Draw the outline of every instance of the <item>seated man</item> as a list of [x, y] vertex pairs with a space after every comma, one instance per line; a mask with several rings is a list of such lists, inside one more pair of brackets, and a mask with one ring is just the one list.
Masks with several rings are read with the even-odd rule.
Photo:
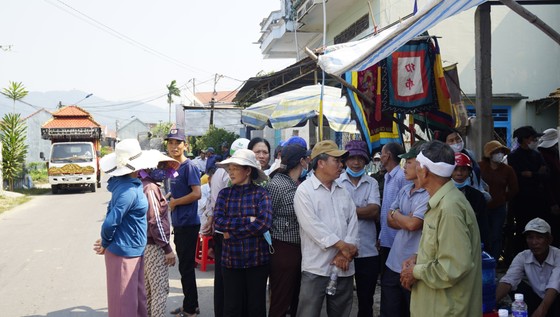
[[523, 293], [525, 302], [527, 303], [529, 316], [560, 316], [560, 299], [557, 298], [560, 291], [560, 249], [549, 245], [552, 243], [551, 227], [547, 222], [539, 218], [536, 218], [528, 222], [523, 233], [525, 236], [529, 249], [521, 252], [514, 258], [506, 274], [500, 281], [497, 287], [496, 294], [497, 303], [513, 289], [517, 293]]

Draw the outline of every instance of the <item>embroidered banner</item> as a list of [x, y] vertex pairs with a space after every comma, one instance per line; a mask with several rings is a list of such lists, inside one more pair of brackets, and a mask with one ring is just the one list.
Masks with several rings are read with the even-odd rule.
[[428, 111], [437, 109], [437, 95], [434, 81], [433, 64], [433, 56], [430, 52], [430, 42], [425, 41], [411, 41], [392, 54], [387, 60], [388, 72], [390, 76], [389, 87], [389, 105], [383, 108], [383, 110], [396, 112], [411, 113]]

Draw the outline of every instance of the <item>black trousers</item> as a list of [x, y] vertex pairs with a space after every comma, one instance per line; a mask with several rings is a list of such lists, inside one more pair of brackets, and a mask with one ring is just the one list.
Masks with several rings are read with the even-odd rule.
[[386, 269], [387, 269], [386, 264], [387, 259], [390, 252], [391, 248], [385, 247], [380, 247], [379, 250], [379, 262], [380, 270], [379, 272], [381, 279], [383, 275]]
[[[222, 267], [224, 291], [224, 317], [262, 317], [266, 316], [266, 295], [267, 279], [269, 272], [269, 265], [264, 265], [242, 269], [238, 269]], [[247, 312], [244, 314], [244, 307], [246, 307]]]
[[296, 316], [301, 282], [301, 245], [289, 243], [279, 240], [273, 239], [273, 244], [275, 249], [275, 253], [271, 255], [269, 283], [271, 292], [269, 310], [269, 317], [277, 317]]
[[411, 292], [402, 287], [400, 281], [400, 273], [395, 272], [388, 268], [387, 268], [381, 280], [381, 292], [380, 315], [382, 317], [406, 317], [410, 316], [410, 306]]
[[194, 314], [198, 305], [199, 307], [195, 271], [195, 258], [196, 246], [198, 239], [198, 234], [200, 229], [200, 225], [193, 225], [195, 226], [175, 227], [174, 230], [174, 241], [179, 262], [178, 266], [181, 277], [181, 281], [184, 298], [182, 307], [184, 311], [190, 314]]
[[221, 264], [222, 252], [222, 242], [223, 238], [222, 234], [214, 234], [214, 249], [215, 257], [214, 288], [214, 317], [224, 317], [224, 292], [222, 270]]
[[355, 275], [354, 275], [356, 286], [356, 290], [358, 302], [358, 312], [357, 317], [373, 317], [373, 309], [375, 289], [376, 287], [379, 270], [379, 256], [371, 256], [373, 257], [356, 258], [354, 259], [355, 267]]

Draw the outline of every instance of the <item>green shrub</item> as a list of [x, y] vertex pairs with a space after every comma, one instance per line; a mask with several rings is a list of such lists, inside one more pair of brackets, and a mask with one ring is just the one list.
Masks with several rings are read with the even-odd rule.
[[45, 162], [32, 162], [27, 166], [28, 172], [32, 179], [34, 183], [48, 183], [48, 174]]

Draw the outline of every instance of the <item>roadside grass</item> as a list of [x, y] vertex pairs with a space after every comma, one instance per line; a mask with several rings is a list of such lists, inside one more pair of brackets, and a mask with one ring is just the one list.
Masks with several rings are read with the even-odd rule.
[[11, 209], [14, 207], [24, 203], [32, 199], [32, 197], [30, 196], [10, 197], [4, 196], [0, 196], [0, 213], [2, 213], [7, 210]]
[[23, 194], [24, 196], [17, 197], [13, 197], [6, 195], [0, 196], [0, 214], [7, 210], [11, 209], [16, 206], [20, 205], [32, 199], [33, 196], [42, 195], [50, 192], [50, 188], [33, 188], [31, 189], [23, 189], [13, 190], [16, 192]]

